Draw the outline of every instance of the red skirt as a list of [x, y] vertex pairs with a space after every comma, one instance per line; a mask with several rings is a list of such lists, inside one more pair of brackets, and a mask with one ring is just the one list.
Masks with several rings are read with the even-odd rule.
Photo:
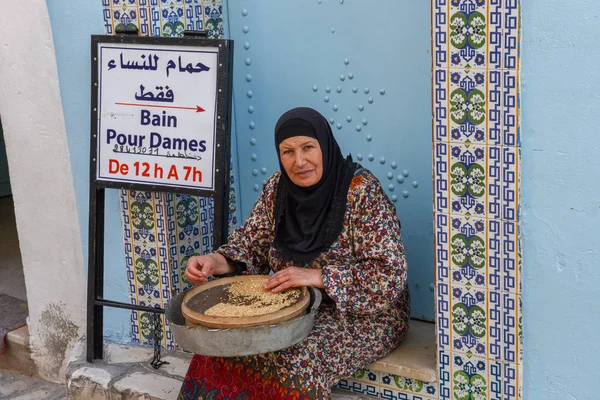
[[[298, 390], [285, 385], [274, 377], [265, 377], [259, 372], [249, 367], [244, 363], [233, 358], [223, 358], [194, 355], [177, 400], [199, 399], [224, 400], [282, 400], [287, 399], [310, 400], [311, 398], [304, 395]], [[300, 385], [295, 387], [300, 387], [303, 383], [296, 382]]]

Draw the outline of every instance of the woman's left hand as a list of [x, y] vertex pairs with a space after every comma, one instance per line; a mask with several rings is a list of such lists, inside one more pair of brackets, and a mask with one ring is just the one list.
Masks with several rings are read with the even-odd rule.
[[324, 286], [322, 278], [322, 269], [312, 269], [293, 267], [289, 267], [277, 272], [270, 277], [265, 287], [268, 290], [277, 293], [289, 288], [306, 286], [324, 289]]

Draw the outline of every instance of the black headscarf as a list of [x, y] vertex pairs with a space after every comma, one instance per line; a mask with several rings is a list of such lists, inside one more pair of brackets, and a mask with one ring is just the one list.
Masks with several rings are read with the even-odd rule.
[[[279, 256], [288, 261], [293, 261], [298, 264], [310, 264], [317, 256], [330, 247], [342, 231], [348, 191], [357, 166], [352, 160], [350, 155], [344, 159], [327, 120], [314, 109], [301, 107], [290, 110], [281, 116], [275, 128], [275, 141], [281, 172], [275, 203], [275, 233], [274, 246]], [[316, 138], [320, 146], [323, 160], [323, 175], [315, 185], [308, 187], [301, 187], [294, 184], [287, 174], [281, 162], [279, 146], [282, 141], [293, 136], [306, 136]]]

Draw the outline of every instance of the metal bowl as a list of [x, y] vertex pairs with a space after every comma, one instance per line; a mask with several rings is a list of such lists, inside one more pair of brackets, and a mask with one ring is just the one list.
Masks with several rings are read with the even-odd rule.
[[218, 329], [205, 327], [200, 325], [194, 326], [188, 326], [181, 312], [181, 306], [185, 292], [178, 294], [169, 301], [165, 308], [166, 319], [173, 334], [175, 342], [184, 349], [195, 354], [208, 356], [229, 357], [253, 355], [281, 350], [294, 345], [306, 339], [313, 327], [314, 317], [322, 299], [322, 294], [318, 289], [309, 288], [311, 302], [308, 308], [308, 313], [277, 324], [237, 328]]

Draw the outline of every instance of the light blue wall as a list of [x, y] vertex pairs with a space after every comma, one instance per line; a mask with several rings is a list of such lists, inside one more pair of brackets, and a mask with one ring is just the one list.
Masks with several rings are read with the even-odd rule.
[[550, 2], [543, 0], [523, 1], [522, 20], [523, 31], [522, 62], [522, 207], [524, 360], [524, 398], [529, 400], [600, 399], [600, 237], [599, 233], [600, 219], [600, 143], [598, 117], [600, 106], [600, 76], [597, 69], [600, 64], [600, 14], [597, 0], [582, 0], [575, 2]]
[[[90, 34], [103, 34], [102, 6], [101, 1], [92, 1], [78, 2], [75, 8], [70, 1], [47, 1], [52, 28], [57, 60], [60, 87], [69, 146], [82, 240], [84, 263], [82, 267], [87, 272], [89, 194], [90, 106]], [[106, 240], [105, 263], [106, 267], [105, 282], [105, 297], [114, 300], [127, 302], [126, 271], [122, 233], [120, 221], [118, 191], [108, 189], [106, 197]], [[128, 334], [128, 315], [107, 308], [105, 312], [105, 334], [117, 339]]]

